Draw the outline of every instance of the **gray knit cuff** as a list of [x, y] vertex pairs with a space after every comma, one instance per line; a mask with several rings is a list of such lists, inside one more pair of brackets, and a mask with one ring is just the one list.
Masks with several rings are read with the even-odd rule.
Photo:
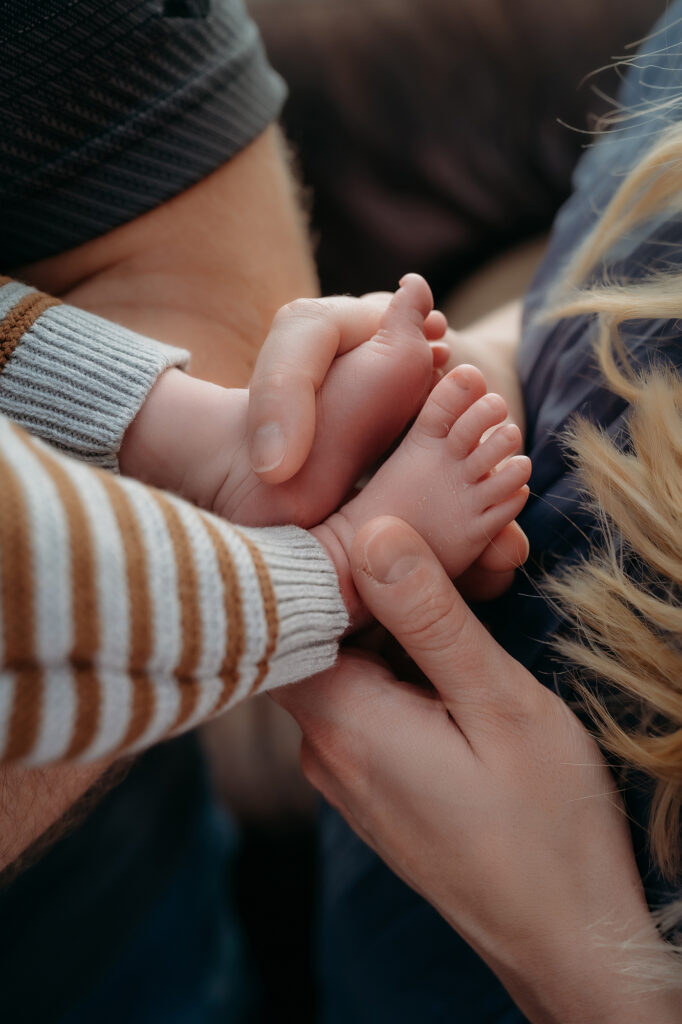
[[59, 304], [50, 305], [32, 321], [29, 304], [42, 298], [33, 288], [12, 281], [0, 288], [0, 350], [4, 345], [6, 357], [0, 368], [0, 411], [34, 435], [82, 461], [114, 471], [118, 469], [118, 454], [124, 433], [144, 402], [158, 375], [171, 366], [185, 367], [189, 359], [187, 352], [139, 335], [118, 325], [71, 306]]
[[256, 544], [269, 572], [279, 617], [277, 642], [267, 674], [259, 690], [263, 691], [301, 680], [331, 667], [336, 660], [339, 642], [350, 622], [340, 591], [338, 578], [334, 566], [323, 548], [311, 534], [296, 527], [281, 527], [250, 529], [239, 527], [239, 532], [252, 540]]

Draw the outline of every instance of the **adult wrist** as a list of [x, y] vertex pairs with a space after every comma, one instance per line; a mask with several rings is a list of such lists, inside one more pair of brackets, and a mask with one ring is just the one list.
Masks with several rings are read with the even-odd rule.
[[563, 936], [561, 918], [556, 923], [556, 945], [550, 939], [539, 948], [513, 951], [506, 962], [497, 962], [494, 956], [485, 958], [508, 990], [531, 1024], [640, 1024], [644, 1021], [654, 1021], [658, 1024], [677, 1024], [682, 1018], [682, 990], [673, 988], [664, 981], [654, 988], [648, 980], [649, 974], [665, 975], [664, 964], [672, 970], [668, 949], [656, 931], [649, 914], [645, 911], [641, 919], [633, 919], [627, 928], [619, 927], [610, 935], [595, 926], [570, 936], [564, 920]]

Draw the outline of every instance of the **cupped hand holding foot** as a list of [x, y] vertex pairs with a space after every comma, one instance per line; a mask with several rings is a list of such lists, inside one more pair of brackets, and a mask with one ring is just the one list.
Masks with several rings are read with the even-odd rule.
[[681, 1020], [681, 992], [651, 990], [637, 976], [637, 958], [645, 947], [653, 960], [668, 955], [651, 922], [634, 857], [628, 824], [613, 779], [591, 737], [566, 705], [501, 649], [465, 604], [430, 548], [412, 528], [398, 519], [384, 517], [366, 522], [355, 535], [350, 552], [350, 569], [363, 604], [394, 636], [434, 685], [431, 691], [398, 680], [386, 666], [362, 652], [346, 651], [332, 670], [312, 680], [276, 692], [275, 699], [294, 715], [303, 731], [302, 762], [307, 777], [402, 879], [426, 898], [494, 970], [532, 1024], [639, 1024], [643, 1019], [668, 1024]]

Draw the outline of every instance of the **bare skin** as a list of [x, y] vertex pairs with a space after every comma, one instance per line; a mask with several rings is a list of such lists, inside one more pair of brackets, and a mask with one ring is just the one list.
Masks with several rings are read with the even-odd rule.
[[[335, 297], [301, 303], [314, 325], [320, 348], [325, 345], [324, 332], [339, 331], [318, 371], [311, 379], [306, 368], [294, 373], [282, 365], [292, 327], [282, 331], [279, 325], [299, 304], [290, 304], [278, 316], [265, 344], [269, 354], [267, 375], [287, 378], [295, 393], [284, 405], [290, 421], [274, 436], [271, 422], [265, 424], [266, 446], [259, 457], [252, 439], [262, 431], [249, 414], [254, 392], [243, 389], [227, 389], [189, 378], [178, 370], [170, 370], [160, 379], [126, 432], [119, 456], [122, 472], [180, 494], [231, 521], [251, 526], [285, 523], [308, 527], [318, 523], [339, 506], [360, 476], [381, 456], [420, 408], [432, 384], [435, 360], [426, 338], [443, 336], [444, 319], [431, 311], [431, 294], [424, 280], [412, 274], [386, 309], [371, 298]], [[421, 308], [418, 326], [409, 319], [417, 303]]]
[[[336, 509], [361, 473], [381, 454], [419, 408], [431, 384], [434, 362], [425, 334], [441, 335], [445, 325], [432, 313], [432, 297], [426, 282], [417, 275], [407, 275], [379, 319], [376, 334], [357, 345], [373, 315], [372, 301], [343, 299], [346, 344], [356, 343], [332, 362], [318, 388], [316, 404], [295, 400], [296, 420], [278, 430], [277, 460], [271, 465], [272, 445], [254, 472], [253, 432], [259, 433], [258, 418], [248, 417], [249, 393], [217, 388], [171, 370], [158, 385], [127, 432], [120, 458], [123, 470], [156, 485], [176, 490], [233, 522], [254, 525], [280, 523], [317, 524]], [[491, 555], [503, 559], [503, 567], [523, 561], [527, 548], [522, 532], [508, 528], [526, 500], [530, 462], [524, 457], [510, 458], [520, 442], [520, 430], [508, 424], [481, 443], [482, 435], [506, 418], [506, 403], [497, 395], [487, 395], [484, 377], [473, 367], [460, 366], [437, 385], [402, 444], [356, 497], [313, 531], [333, 559], [353, 626], [366, 618], [349, 579], [348, 554], [355, 530], [378, 511], [400, 513], [426, 536], [456, 577], [495, 540]], [[323, 300], [306, 308], [324, 324], [329, 311]], [[271, 356], [279, 375], [282, 357], [276, 347]], [[263, 478], [283, 477], [281, 483], [267, 483]], [[299, 435], [310, 438], [309, 454]]]
[[188, 348], [192, 354], [192, 374], [230, 388], [247, 384], [259, 349], [278, 308], [302, 295], [317, 295], [318, 286], [305, 223], [279, 131], [273, 125], [244, 150], [201, 182], [141, 217], [79, 247], [14, 271], [19, 278], [83, 308], [149, 336]]
[[593, 739], [565, 703], [501, 649], [465, 604], [431, 550], [405, 522], [385, 517], [368, 521], [355, 535], [350, 558], [354, 582], [366, 606], [394, 636], [434, 686], [429, 690], [397, 679], [386, 665], [363, 652], [347, 650], [333, 669], [319, 677], [275, 692], [274, 697], [296, 718], [303, 730], [302, 762], [307, 777], [346, 818], [354, 830], [484, 958], [532, 1024], [673, 1024], [682, 1018], [682, 990], [664, 986], [648, 987], [637, 973], [644, 942], [652, 965], [672, 965], [650, 917], [635, 860], [629, 828], [617, 788]]
[[110, 764], [104, 761], [80, 765], [66, 765], [37, 769], [27, 769], [13, 765], [0, 766], [0, 872], [16, 860], [28, 846], [60, 818], [97, 780]]
[[422, 534], [451, 577], [459, 577], [518, 514], [526, 503], [531, 465], [526, 456], [511, 456], [520, 443], [520, 431], [513, 425], [501, 426], [483, 441], [483, 435], [506, 419], [507, 405], [499, 395], [486, 394], [484, 378], [476, 368], [464, 365], [453, 370], [434, 388], [418, 418], [395, 453], [383, 465], [365, 488], [354, 498], [312, 532], [326, 548], [335, 564], [347, 606], [352, 609], [355, 603], [349, 565], [350, 554], [355, 535], [364, 524], [378, 514], [398, 514]]
[[[14, 272], [22, 279], [100, 315], [107, 316], [127, 326], [193, 350], [193, 372], [229, 386], [245, 386], [256, 360], [257, 352], [276, 310], [300, 295], [315, 295], [317, 284], [304, 223], [277, 129], [271, 127], [233, 160], [172, 201], [96, 240]], [[0, 767], [0, 837], [0, 869], [8, 864], [62, 815], [106, 769], [107, 763], [36, 770]]]
[[490, 388], [504, 397], [508, 406], [510, 419], [517, 424], [525, 436], [525, 414], [523, 396], [516, 368], [516, 361], [521, 335], [522, 300], [515, 300], [495, 310], [462, 330], [449, 330], [446, 335], [451, 354], [448, 369], [460, 362], [472, 363], [482, 371]]
[[[277, 130], [273, 126], [239, 155], [182, 195], [130, 223], [72, 250], [14, 271], [21, 279], [93, 312], [160, 339], [183, 345], [193, 351], [192, 373], [231, 388], [245, 386], [252, 372], [259, 347], [278, 308], [302, 295], [316, 295], [317, 284], [305, 226]], [[0, 835], [13, 837], [0, 848], [0, 870], [50, 826], [97, 778], [108, 765], [104, 764], [43, 770], [0, 769]], [[476, 566], [469, 573], [480, 588]], [[492, 589], [508, 584], [500, 576]], [[484, 572], [484, 586], [489, 586], [489, 574]]]

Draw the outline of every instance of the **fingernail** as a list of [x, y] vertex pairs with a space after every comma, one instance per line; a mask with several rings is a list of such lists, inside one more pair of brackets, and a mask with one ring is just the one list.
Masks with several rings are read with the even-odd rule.
[[528, 559], [530, 552], [530, 544], [528, 538], [524, 532], [523, 536], [525, 543], [525, 553], [522, 557], [522, 565]]
[[265, 472], [276, 468], [283, 461], [287, 447], [286, 437], [280, 423], [272, 421], [259, 426], [253, 436], [251, 448], [251, 461], [253, 469], [257, 472]]
[[380, 583], [393, 583], [405, 578], [413, 572], [418, 565], [420, 554], [414, 538], [406, 527], [396, 524], [380, 528], [370, 536], [365, 546], [365, 565], [367, 572]]

